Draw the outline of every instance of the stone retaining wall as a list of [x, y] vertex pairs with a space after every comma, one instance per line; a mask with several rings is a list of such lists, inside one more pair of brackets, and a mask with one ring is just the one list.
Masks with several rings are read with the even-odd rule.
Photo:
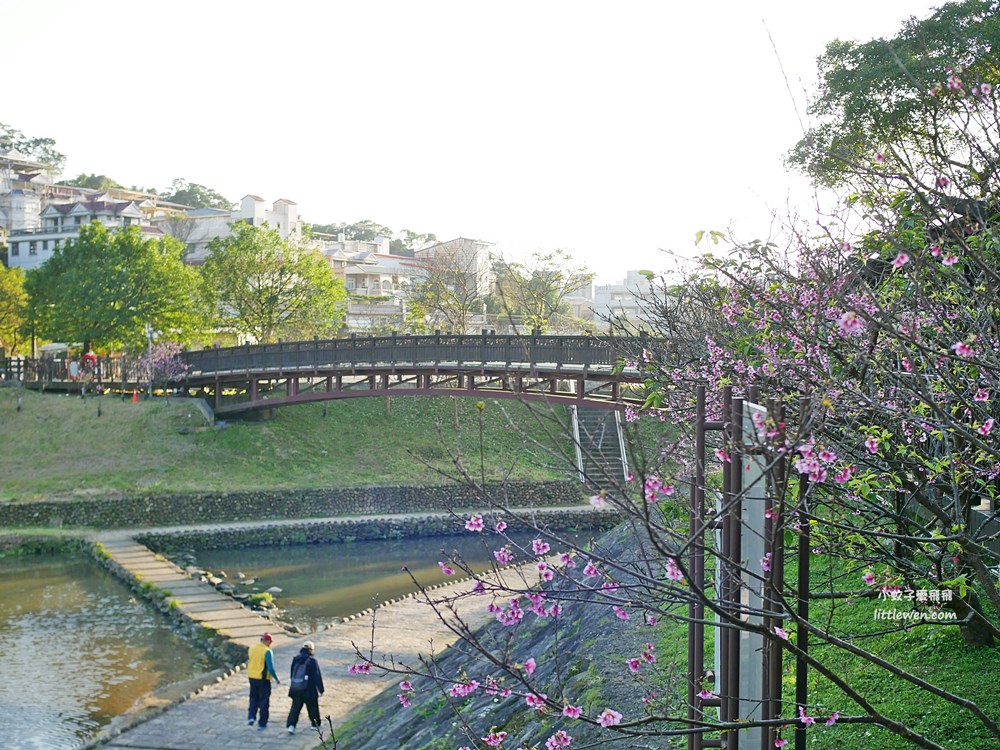
[[[238, 521], [261, 521], [294, 518], [397, 514], [480, 508], [485, 504], [470, 488], [455, 483], [446, 485], [359, 487], [249, 492], [207, 493], [177, 495], [82, 499], [17, 503], [0, 503], [0, 527], [74, 527], [117, 528], [184, 525]], [[567, 480], [532, 483], [526, 482], [489, 486], [487, 490], [492, 496], [510, 498], [506, 502], [512, 507], [555, 506], [579, 505], [583, 501], [582, 486], [576, 482]]]
[[[406, 518], [377, 518], [307, 523], [293, 525], [275, 524], [231, 529], [191, 530], [166, 533], [160, 532], [136, 535], [135, 540], [155, 551], [169, 555], [183, 548], [208, 549], [230, 549], [234, 547], [330, 543], [379, 540], [452, 535], [463, 533], [460, 523], [448, 516], [435, 515]], [[620, 514], [609, 511], [556, 511], [547, 511], [538, 515], [539, 526], [587, 538], [601, 534], [621, 521]], [[521, 525], [506, 516], [509, 531], [527, 531], [527, 526]]]

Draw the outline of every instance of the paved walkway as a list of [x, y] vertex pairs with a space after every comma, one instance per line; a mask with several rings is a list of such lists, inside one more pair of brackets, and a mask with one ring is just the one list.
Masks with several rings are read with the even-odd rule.
[[[419, 655], [441, 651], [458, 639], [419, 594], [379, 606], [373, 632], [371, 615], [357, 616], [310, 635], [292, 637], [280, 631], [273, 623], [243, 608], [205, 583], [192, 580], [184, 571], [133, 540], [133, 536], [156, 532], [324, 523], [341, 519], [307, 519], [252, 524], [243, 522], [200, 526], [102, 532], [94, 537], [121, 565], [170, 592], [189, 616], [215, 628], [239, 643], [250, 646], [266, 629], [273, 633], [275, 664], [283, 685], [273, 687], [271, 702], [271, 719], [265, 731], [247, 725], [248, 681], [241, 669], [153, 718], [127, 730], [104, 746], [137, 750], [221, 750], [251, 748], [286, 748], [290, 750], [311, 750], [319, 745], [318, 735], [310, 727], [304, 709], [295, 735], [289, 735], [284, 726], [291, 702], [287, 695], [287, 678], [292, 658], [306, 641], [313, 640], [327, 690], [319, 702], [322, 716], [332, 716], [336, 728], [355, 709], [403, 676], [349, 675], [349, 667], [357, 662], [355, 644], [366, 654], [374, 643], [375, 661], [393, 660], [398, 664], [419, 664]], [[455, 600], [456, 612], [474, 629], [488, 620], [483, 598], [471, 597]], [[430, 593], [436, 600], [468, 592], [472, 581], [461, 581], [436, 588]], [[574, 509], [592, 513], [592, 507]]]

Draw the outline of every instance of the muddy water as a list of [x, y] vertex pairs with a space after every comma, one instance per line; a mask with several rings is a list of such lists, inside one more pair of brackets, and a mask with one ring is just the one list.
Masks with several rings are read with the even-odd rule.
[[193, 646], [173, 634], [163, 615], [136, 600], [125, 586], [87, 558], [68, 555], [42, 556], [0, 559], [0, 722], [0, 746], [25, 750], [60, 750], [80, 747], [117, 716], [122, 715], [155, 692], [213, 669], [216, 665]]

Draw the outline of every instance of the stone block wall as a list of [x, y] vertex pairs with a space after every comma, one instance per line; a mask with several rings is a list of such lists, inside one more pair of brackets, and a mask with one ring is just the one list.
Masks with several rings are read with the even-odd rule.
[[[443, 485], [360, 487], [166, 495], [152, 495], [32, 502], [0, 503], [0, 527], [67, 527], [126, 528], [305, 518], [414, 513], [481, 508], [487, 504], [469, 488], [456, 483]], [[527, 482], [488, 486], [485, 490], [512, 507], [557, 507], [579, 505], [584, 502], [582, 484], [567, 480], [531, 483]]]

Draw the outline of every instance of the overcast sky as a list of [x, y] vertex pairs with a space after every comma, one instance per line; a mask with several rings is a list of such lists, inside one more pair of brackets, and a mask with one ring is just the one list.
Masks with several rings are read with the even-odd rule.
[[235, 202], [248, 193], [296, 201], [303, 219], [317, 224], [370, 219], [394, 228], [493, 241], [509, 257], [566, 247], [606, 282], [623, 277], [626, 269], [665, 270], [670, 262], [660, 248], [692, 256], [695, 231], [732, 226], [744, 236], [766, 233], [771, 210], [809, 201], [804, 181], [783, 171], [782, 156], [801, 133], [804, 93], [816, 83], [815, 60], [829, 40], [892, 36], [907, 16], [925, 17], [936, 4], [917, 0], [759, 1], [719, 0], [715, 2], [547, 0], [488, 2], [285, 0], [122, 1], [0, 0], [6, 69], [0, 88], [0, 120], [34, 136], [49, 136], [67, 156], [66, 175], [100, 172], [124, 184], [164, 189], [178, 176], [214, 188]]

